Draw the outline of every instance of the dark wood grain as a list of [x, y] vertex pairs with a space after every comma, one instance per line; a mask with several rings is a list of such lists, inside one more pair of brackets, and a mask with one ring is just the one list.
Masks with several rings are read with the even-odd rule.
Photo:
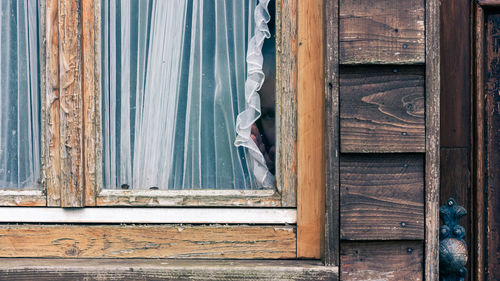
[[[470, 28], [464, 28], [471, 26], [470, 11], [470, 1], [442, 0], [441, 5], [441, 97], [441, 147], [469, 147], [471, 136], [471, 65]], [[457, 32], [457, 26], [463, 26], [459, 32]]]
[[363, 0], [346, 0], [340, 2], [340, 64], [380, 63], [387, 64], [424, 63], [425, 34], [424, 29], [424, 0], [400, 0], [396, 1], [384, 0], [367, 1]]
[[488, 231], [487, 235], [488, 255], [488, 276], [489, 280], [500, 280], [500, 94], [500, 14], [492, 14], [487, 16], [486, 21], [486, 54], [485, 65], [486, 69], [485, 74], [486, 102], [485, 111], [486, 109], [487, 151], [487, 213]]
[[326, 205], [325, 220], [325, 265], [339, 265], [339, 230], [340, 224], [339, 207], [339, 78], [338, 55], [338, 1], [325, 1], [325, 40], [326, 44], [325, 55], [325, 170]]
[[373, 67], [343, 67], [340, 71], [340, 144], [342, 152], [425, 152], [425, 129], [424, 68], [420, 67]]
[[340, 160], [340, 180], [341, 188], [340, 193], [341, 239], [354, 240], [385, 240], [424, 239], [424, 164], [422, 155], [387, 155], [343, 155]]
[[125, 260], [115, 259], [87, 259], [83, 260], [73, 259], [0, 259], [0, 280], [30, 281], [35, 280], [39, 281], [94, 280], [149, 280], [153, 281], [158, 280], [305, 280], [321, 280], [338, 281], [338, 267], [325, 267], [318, 261], [286, 261], [240, 260], [218, 261], [196, 260], [148, 259], [129, 259]]
[[341, 266], [340, 279], [344, 281], [376, 280], [393, 281], [409, 280], [414, 281], [423, 280], [423, 256], [423, 241], [391, 241], [389, 242], [342, 242], [341, 247]]

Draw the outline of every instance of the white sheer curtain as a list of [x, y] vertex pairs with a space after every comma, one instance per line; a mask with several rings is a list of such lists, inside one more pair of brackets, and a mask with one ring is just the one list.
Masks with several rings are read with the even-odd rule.
[[[104, 184], [106, 188], [167, 189], [255, 189], [272, 187], [272, 175], [266, 170], [267, 178], [255, 176], [255, 161], [245, 148], [235, 146], [236, 128], [235, 121], [239, 113], [248, 109], [255, 100], [245, 100], [247, 72], [246, 55], [248, 48], [259, 48], [258, 44], [250, 40], [258, 31], [258, 27], [267, 29], [257, 18], [269, 19], [267, 8], [268, 0], [174, 0], [103, 0], [103, 108]], [[256, 114], [251, 115], [247, 122], [252, 122]], [[257, 64], [262, 65], [262, 57]]]
[[0, 7], [0, 188], [12, 188], [19, 187], [24, 188], [35, 187], [40, 174], [40, 129], [39, 54], [38, 20], [39, 16], [38, 0], [23, 1], [15, 0], [0, 0]]

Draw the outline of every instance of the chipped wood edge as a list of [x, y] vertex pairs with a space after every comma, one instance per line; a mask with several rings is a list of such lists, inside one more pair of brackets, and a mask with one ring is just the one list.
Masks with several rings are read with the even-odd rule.
[[281, 196], [273, 190], [105, 190], [101, 191], [97, 197], [97, 206], [191, 206], [195, 207], [212, 206], [219, 206], [246, 207], [250, 206], [255, 207], [281, 207]]
[[85, 206], [96, 206], [96, 200], [95, 192], [100, 178], [98, 170], [102, 167], [99, 162], [100, 158], [96, 155], [102, 153], [98, 150], [100, 137], [100, 125], [96, 124], [98, 119], [97, 115], [99, 111], [98, 107], [100, 98], [99, 89], [100, 88], [97, 73], [99, 66], [96, 55], [100, 46], [96, 37], [99, 32], [100, 20], [97, 16], [99, 9], [97, 6], [99, 1], [90, 0], [82, 2], [81, 12], [82, 24], [82, 58], [83, 80], [82, 88], [83, 96], [83, 150], [84, 196], [84, 202]]
[[484, 196], [485, 176], [486, 172], [485, 163], [485, 148], [484, 129], [485, 115], [484, 72], [484, 44], [485, 40], [484, 35], [484, 11], [480, 4], [473, 4], [474, 18], [474, 26], [473, 35], [474, 33], [473, 48], [473, 70], [474, 80], [472, 93], [474, 93], [473, 102], [474, 121], [475, 129], [473, 139], [473, 153], [474, 157], [473, 166], [474, 179], [473, 196], [473, 206], [472, 210], [473, 222], [473, 238], [474, 244], [472, 248], [475, 250], [471, 253], [472, 271], [472, 280], [476, 280], [481, 281], [485, 280], [485, 228], [484, 213], [485, 207]]
[[297, 6], [298, 14], [297, 89], [297, 148], [298, 170], [297, 177], [298, 181], [297, 192], [297, 258], [321, 259], [324, 255], [325, 226], [324, 222], [325, 210], [325, 137], [324, 132], [325, 128], [324, 71], [324, 0], [311, 0], [305, 1], [299, 0]]
[[41, 207], [46, 206], [46, 196], [42, 190], [0, 190], [0, 206], [34, 206]]
[[426, 44], [425, 43], [426, 79], [425, 83], [426, 91], [426, 121], [425, 186], [425, 223], [426, 227], [425, 240], [425, 271], [424, 275], [426, 281], [437, 281], [439, 278], [439, 206], [440, 154], [440, 77], [440, 4], [439, 0], [426, 0], [425, 16]]
[[82, 150], [83, 117], [82, 80], [82, 67], [81, 20], [81, 16], [79, 12], [81, 8], [81, 0], [60, 0], [58, 10], [59, 14], [58, 18], [59, 28], [59, 42], [60, 96], [60, 108], [59, 112], [60, 124], [59, 128], [61, 141], [59, 146], [61, 161], [61, 167], [59, 171], [61, 191], [61, 207], [83, 207], [84, 190], [83, 163], [84, 154]]
[[277, 165], [276, 184], [282, 195], [282, 205], [285, 207], [295, 207], [297, 199], [297, 88], [297, 0], [277, 0], [276, 3], [276, 110], [276, 124], [278, 128], [276, 131], [277, 145], [276, 161]]
[[18, 280], [50, 280], [59, 281], [72, 279], [85, 280], [163, 280], [178, 279], [187, 280], [191, 278], [196, 278], [206, 280], [325, 280], [338, 281], [338, 267], [326, 267], [315, 261], [297, 261], [287, 260], [281, 261], [265, 260], [243, 260], [221, 261], [195, 260], [185, 260], [181, 261], [168, 259], [127, 259], [127, 263], [119, 259], [87, 259], [83, 262], [78, 259], [0, 259], [0, 278], [4, 279], [12, 278]]
[[339, 0], [327, 0], [325, 3], [325, 123], [325, 186], [326, 190], [325, 215], [325, 255], [324, 259], [327, 266], [338, 266], [340, 260], [339, 255], [340, 251], [339, 246], [340, 240], [339, 236], [340, 222], [339, 213], [340, 209], [339, 200], [340, 193], [339, 170], [339, 36]]
[[[44, 196], [46, 193], [46, 160], [47, 156], [46, 145], [46, 136], [45, 131], [47, 130], [46, 119], [46, 107], [45, 109], [46, 101], [46, 79], [47, 75], [46, 64], [46, 46], [47, 42], [46, 25], [46, 0], [43, 0], [39, 2], [40, 15], [39, 13], [39, 34], [40, 48], [39, 52], [40, 66], [40, 107], [41, 129], [40, 133], [41, 141], [41, 154], [40, 187]], [[47, 203], [45, 201], [45, 206]]]
[[45, 56], [44, 87], [42, 101], [42, 120], [43, 148], [42, 146], [43, 160], [42, 164], [43, 168], [43, 183], [47, 198], [47, 206], [60, 206], [61, 202], [61, 196], [60, 169], [61, 165], [60, 148], [60, 140], [59, 127], [60, 123], [59, 108], [59, 40], [58, 7], [58, 0], [46, 0], [45, 5], [45, 36], [44, 41], [45, 51], [44, 58]]

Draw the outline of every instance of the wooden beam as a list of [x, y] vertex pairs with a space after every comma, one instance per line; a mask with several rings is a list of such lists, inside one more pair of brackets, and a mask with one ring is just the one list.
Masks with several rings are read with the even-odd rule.
[[440, 144], [440, 0], [426, 0], [426, 6], [425, 27], [426, 41], [425, 45], [426, 79], [425, 83], [426, 89], [425, 102], [426, 100], [426, 134], [425, 173], [425, 207], [426, 223], [425, 246], [425, 281], [437, 281], [439, 277], [439, 202], [440, 156], [439, 152]]
[[139, 259], [129, 259], [125, 261], [120, 259], [87, 259], [83, 261], [78, 259], [0, 259], [0, 279], [17, 280], [47, 280], [54, 281], [77, 280], [93, 280], [102, 281], [107, 280], [190, 280], [194, 279], [203, 280], [293, 280], [302, 281], [313, 280], [338, 281], [338, 267], [325, 267], [318, 261], [292, 261], [282, 260], [278, 261], [248, 260], [215, 261], [205, 260]]
[[485, 209], [484, 192], [486, 169], [485, 165], [486, 161], [485, 150], [484, 127], [485, 113], [485, 98], [484, 91], [485, 87], [484, 74], [484, 23], [484, 11], [480, 5], [474, 4], [474, 17], [475, 21], [474, 26], [474, 40], [473, 44], [474, 56], [474, 102], [474, 125], [475, 129], [473, 143], [474, 150], [473, 173], [474, 182], [473, 195], [473, 209], [474, 232], [473, 230], [474, 244], [470, 247], [475, 250], [472, 253], [471, 259], [474, 263], [473, 267], [472, 280], [484, 281], [486, 264], [485, 259], [486, 253], [485, 234]]
[[297, 0], [277, 0], [276, 28], [277, 32], [276, 37], [276, 73], [277, 77], [276, 94], [277, 125], [276, 136], [278, 145], [276, 157], [277, 165], [276, 183], [282, 195], [282, 205], [285, 207], [296, 207], [297, 195]]
[[80, 0], [60, 0], [58, 9], [59, 13], [59, 50], [60, 54], [59, 58], [60, 78], [60, 109], [59, 113], [60, 123], [60, 135], [61, 139], [60, 147], [61, 167], [58, 175], [61, 179], [60, 183], [62, 188], [61, 195], [61, 207], [83, 207], [84, 203], [83, 199], [84, 195], [83, 163], [82, 140], [83, 126], [82, 109], [83, 105], [82, 96], [82, 87], [81, 34], [81, 16], [79, 12], [81, 7]]
[[[229, 259], [285, 259], [296, 258], [296, 235], [294, 226], [224, 226], [212, 225], [202, 226], [180, 225], [109, 225], [105, 226], [71, 225], [2, 225], [0, 229], [0, 257], [65, 258], [180, 258]], [[122, 263], [127, 264], [127, 260]]]
[[102, 224], [111, 223], [232, 223], [236, 224], [241, 223], [268, 224], [293, 224], [297, 221], [295, 209], [273, 208], [257, 208], [253, 209], [245, 208], [76, 208], [72, 209], [19, 207], [15, 208], [7, 207], [0, 207], [0, 222], [9, 223], [94, 223]]
[[339, 214], [340, 207], [339, 202], [339, 141], [339, 43], [338, 35], [339, 29], [338, 23], [339, 17], [339, 0], [325, 1], [324, 13], [325, 15], [325, 190], [325, 204], [326, 208], [325, 213], [325, 254], [324, 258], [326, 266], [339, 265], [339, 231], [340, 227]]
[[42, 124], [43, 146], [42, 150], [43, 156], [42, 164], [43, 170], [43, 180], [47, 196], [47, 206], [60, 206], [61, 202], [61, 193], [60, 170], [61, 166], [60, 145], [60, 134], [59, 130], [60, 122], [60, 116], [59, 61], [59, 47], [58, 0], [46, 0], [45, 21], [45, 84], [44, 95], [42, 104], [43, 120]]
[[325, 124], [324, 87], [324, 0], [309, 0], [307, 1], [298, 1], [298, 81], [297, 85], [298, 105], [298, 135], [297, 139], [298, 159], [297, 222], [298, 231], [297, 252], [297, 258], [313, 258], [318, 259], [323, 256], [325, 204], [325, 168], [324, 128]]

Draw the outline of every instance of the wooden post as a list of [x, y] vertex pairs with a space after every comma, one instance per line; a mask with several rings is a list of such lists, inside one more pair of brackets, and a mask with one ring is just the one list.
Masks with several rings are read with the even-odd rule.
[[318, 259], [322, 257], [324, 237], [325, 193], [325, 169], [324, 128], [325, 124], [324, 113], [324, 17], [323, 0], [298, 0], [298, 77], [297, 81], [298, 109], [297, 143], [298, 155], [298, 180], [297, 203], [297, 257]]
[[82, 97], [82, 76], [81, 45], [80, 0], [59, 0], [59, 58], [60, 80], [60, 108], [59, 112], [60, 124], [60, 148], [61, 166], [60, 171], [62, 192], [61, 201], [61, 207], [84, 207], [83, 197], [84, 193], [82, 140], [83, 127], [82, 108], [83, 104]]
[[440, 2], [437, 0], [426, 0], [426, 55], [425, 59], [426, 65], [426, 131], [425, 184], [426, 188], [425, 193], [426, 234], [425, 239], [425, 281], [437, 281], [439, 278], [439, 202], [440, 156], [439, 152], [440, 144], [440, 42]]

